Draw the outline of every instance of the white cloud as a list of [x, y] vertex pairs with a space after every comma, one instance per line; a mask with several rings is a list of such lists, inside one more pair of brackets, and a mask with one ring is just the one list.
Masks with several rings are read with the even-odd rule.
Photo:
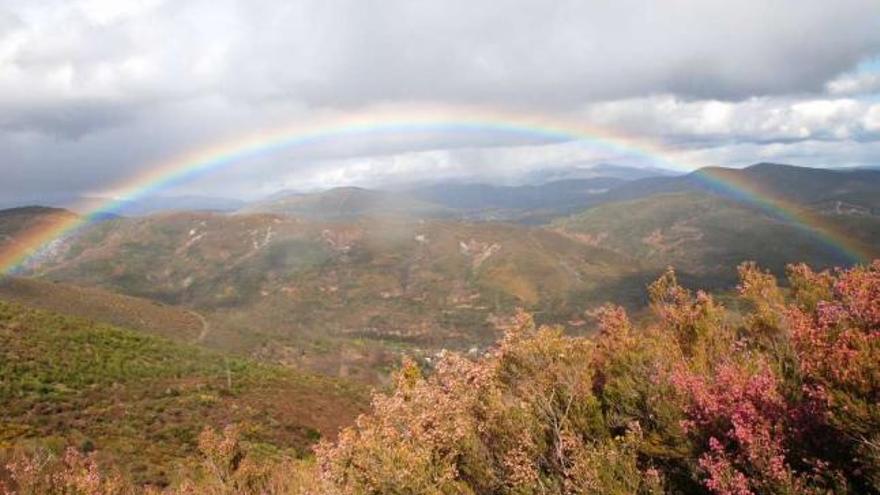
[[826, 84], [826, 88], [829, 93], [833, 95], [856, 95], [876, 93], [880, 93], [880, 73], [866, 72], [867, 73], [846, 74], [834, 79]]
[[404, 184], [414, 181], [425, 181], [462, 180], [474, 182], [485, 181], [514, 184], [519, 183], [530, 173], [553, 167], [584, 167], [604, 163], [624, 163], [635, 166], [677, 167], [676, 163], [652, 161], [636, 154], [590, 143], [571, 141], [562, 143], [501, 147], [473, 147], [388, 154], [314, 162], [289, 172], [274, 183], [268, 184], [263, 193], [267, 194], [278, 189], [291, 189], [300, 190], [321, 189], [342, 185], [355, 185], [373, 187]]
[[864, 117], [863, 121], [863, 125], [866, 129], [871, 131], [880, 133], [880, 104], [874, 104], [869, 108]]
[[816, 98], [772, 97], [752, 98], [738, 102], [723, 102], [715, 100], [683, 100], [674, 96], [653, 97], [605, 102], [584, 107], [582, 114], [585, 119], [607, 127], [622, 129], [644, 135], [662, 136], [678, 143], [688, 142], [739, 141], [757, 142], [838, 139], [880, 139], [876, 129], [869, 124], [869, 115], [874, 107], [865, 101], [849, 98]]
[[694, 149], [681, 154], [682, 161], [703, 166], [716, 165], [740, 167], [764, 161], [793, 164], [806, 166], [840, 168], [847, 167], [876, 166], [880, 155], [880, 141], [861, 143], [850, 141], [803, 141], [762, 144], [748, 142], [724, 144], [720, 146]]

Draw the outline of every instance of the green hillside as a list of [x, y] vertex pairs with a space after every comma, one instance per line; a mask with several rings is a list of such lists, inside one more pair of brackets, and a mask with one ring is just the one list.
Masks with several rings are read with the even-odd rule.
[[[709, 285], [722, 286], [735, 281], [735, 272], [730, 268], [745, 260], [755, 260], [777, 273], [782, 273], [786, 264], [799, 259], [820, 268], [848, 263], [843, 254], [803, 228], [771, 217], [759, 210], [722, 198], [699, 193], [672, 193], [655, 195], [640, 199], [604, 204], [554, 223], [554, 228], [586, 243], [606, 248], [643, 261], [653, 267], [673, 266]], [[872, 217], [855, 217], [841, 216], [836, 222], [849, 227], [861, 237], [872, 237], [875, 245], [880, 236], [876, 235], [880, 220]]]
[[0, 449], [37, 444], [59, 449], [68, 444], [88, 450], [96, 449], [117, 459], [141, 482], [166, 483], [194, 452], [197, 435], [206, 424], [218, 427], [231, 423], [243, 423], [248, 440], [265, 452], [281, 449], [302, 453], [320, 437], [333, 437], [341, 425], [349, 424], [366, 403], [365, 392], [345, 383], [234, 358], [115, 327], [0, 301], [0, 403], [4, 404], [0, 424]]
[[189, 308], [203, 315], [210, 329], [200, 341], [207, 345], [335, 375], [352, 376], [368, 382], [381, 381], [402, 350], [427, 356], [443, 348], [467, 349], [492, 343], [497, 337], [497, 318], [521, 306], [536, 312], [543, 321], [580, 324], [584, 310], [613, 299], [640, 298], [645, 279], [637, 263], [604, 248], [591, 247], [549, 230], [507, 224], [360, 218], [345, 222], [315, 222], [282, 215], [256, 214], [231, 216], [201, 213], [175, 213], [136, 219], [117, 219], [96, 224], [68, 241], [55, 257], [47, 257], [33, 274], [43, 279], [85, 285]]
[[805, 208], [838, 214], [877, 215], [880, 209], [880, 171], [867, 169], [856, 170], [815, 168], [769, 163], [759, 163], [742, 169], [719, 167], [706, 167], [687, 174], [673, 177], [653, 177], [625, 182], [594, 198], [593, 204], [639, 199], [659, 194], [680, 193], [703, 193], [741, 201], [750, 201], [749, 194], [743, 195], [742, 191], [758, 191], [760, 196], [783, 199], [787, 202]]
[[203, 317], [197, 312], [177, 306], [168, 305], [152, 300], [124, 295], [96, 288], [78, 286], [36, 279], [8, 277], [0, 279], [0, 299], [20, 303], [27, 306], [123, 327], [184, 342], [198, 342], [210, 329]]
[[[780, 274], [786, 264], [801, 259], [819, 268], [847, 264], [851, 260], [807, 230], [730, 199], [706, 193], [677, 192], [603, 204], [555, 222], [548, 228], [493, 222], [363, 216], [318, 221], [284, 214], [169, 213], [140, 218], [117, 218], [95, 223], [58, 243], [25, 273], [38, 280], [64, 283], [28, 287], [22, 282], [5, 292], [11, 297], [50, 309], [144, 330], [248, 357], [373, 384], [386, 384], [389, 371], [404, 353], [429, 358], [443, 349], [480, 351], [497, 338], [499, 325], [518, 307], [532, 311], [541, 323], [561, 324], [573, 335], [587, 331], [589, 320], [585, 313], [608, 301], [636, 309], [644, 306], [643, 286], [669, 265], [677, 267], [683, 279], [696, 286], [724, 290], [735, 284], [734, 266], [751, 259]], [[880, 245], [880, 220], [871, 214], [825, 212], [833, 222], [867, 245]], [[114, 300], [110, 292], [138, 298]], [[371, 193], [355, 189], [355, 197], [370, 197]], [[70, 284], [80, 286], [75, 290], [61, 290]], [[175, 325], [161, 324], [165, 317]]]

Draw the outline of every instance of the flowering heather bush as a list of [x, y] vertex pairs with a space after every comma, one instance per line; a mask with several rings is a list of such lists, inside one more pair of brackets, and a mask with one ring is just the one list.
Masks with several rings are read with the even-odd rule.
[[[707, 493], [728, 495], [773, 494], [880, 493], [880, 261], [868, 266], [817, 273], [802, 265], [791, 266], [786, 287], [751, 263], [740, 266], [740, 312], [726, 309], [708, 294], [682, 288], [671, 270], [648, 288], [654, 317], [647, 325], [635, 326], [621, 307], [607, 306], [593, 312], [599, 331], [594, 338], [567, 337], [559, 327], [536, 326], [530, 315], [519, 313], [496, 348], [476, 361], [450, 352], [428, 371], [406, 360], [395, 376], [394, 389], [374, 397], [372, 412], [362, 416], [333, 443], [321, 443], [313, 461], [256, 457], [241, 441], [238, 428], [201, 434], [199, 466], [166, 494], [312, 494], [316, 495], [405, 494], [620, 494]], [[120, 475], [98, 469], [95, 458], [71, 452], [58, 460], [44, 456], [15, 456], [7, 467], [9, 493], [91, 494], [135, 492]]]
[[880, 260], [870, 265], [831, 275], [818, 275], [801, 266], [795, 271], [801, 280], [819, 280], [827, 297], [812, 303], [787, 308], [787, 315], [791, 328], [791, 341], [796, 353], [805, 396], [812, 401], [814, 420], [840, 453], [829, 462], [853, 478], [866, 490], [880, 491]]

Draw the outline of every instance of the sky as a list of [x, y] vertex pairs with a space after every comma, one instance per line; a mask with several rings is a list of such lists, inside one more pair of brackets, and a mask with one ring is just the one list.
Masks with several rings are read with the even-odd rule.
[[433, 116], [517, 114], [601, 130], [630, 143], [648, 143], [663, 153], [635, 154], [626, 147], [499, 129], [429, 129], [416, 132], [385, 131], [329, 136], [317, 142], [258, 153], [178, 182], [162, 193], [256, 198], [281, 189], [307, 190], [344, 185], [382, 186], [426, 180], [517, 181], [542, 168], [584, 167], [599, 163], [690, 169], [704, 165], [743, 166], [762, 161], [829, 167], [880, 166], [880, 3], [876, 0], [619, 0], [597, 1], [569, 0], [381, 0], [0, 0], [0, 203], [118, 195], [134, 178], [196, 151], [287, 128], [308, 129], [311, 123], [340, 122], [394, 113], [423, 121]]

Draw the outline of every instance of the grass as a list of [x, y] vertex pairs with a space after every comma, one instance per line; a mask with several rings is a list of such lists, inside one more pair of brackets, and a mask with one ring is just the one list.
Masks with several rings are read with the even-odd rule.
[[122, 295], [100, 289], [50, 282], [42, 280], [8, 277], [0, 280], [0, 299], [23, 304], [32, 307], [85, 318], [190, 343], [197, 339], [203, 329], [203, 324], [195, 312], [179, 307], [168, 305], [152, 300]]
[[365, 391], [348, 383], [236, 358], [128, 330], [0, 301], [0, 401], [3, 405], [0, 420], [0, 447], [39, 443], [56, 449], [66, 445], [97, 449], [119, 459], [139, 482], [164, 484], [174, 477], [176, 468], [193, 454], [197, 435], [205, 425], [220, 426], [235, 422], [245, 425], [248, 441], [272, 449], [291, 451], [303, 456], [320, 436], [333, 437], [341, 425], [349, 424], [366, 403]]

